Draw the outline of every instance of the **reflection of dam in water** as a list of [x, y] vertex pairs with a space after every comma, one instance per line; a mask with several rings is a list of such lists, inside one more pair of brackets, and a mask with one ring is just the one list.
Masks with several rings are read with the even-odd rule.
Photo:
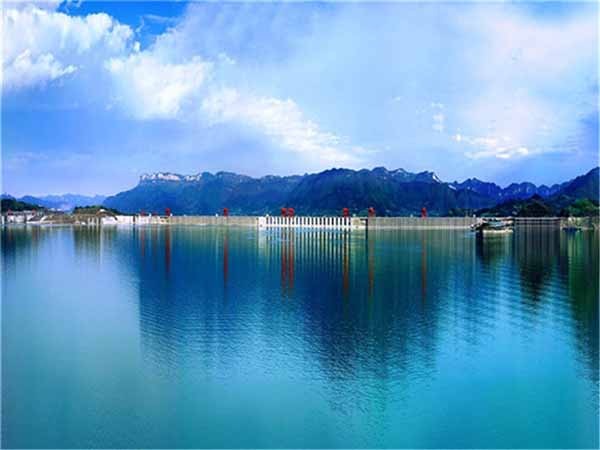
[[[336, 232], [320, 230], [298, 230], [285, 228], [262, 233], [259, 237], [259, 241], [267, 258], [281, 261], [281, 285], [283, 294], [291, 294], [293, 290], [296, 271], [300, 271], [301, 276], [313, 276], [315, 268], [333, 279], [338, 279], [344, 297], [349, 297], [351, 286], [351, 267], [355, 276], [356, 271], [367, 265], [368, 293], [372, 297], [374, 286], [374, 271], [375, 261], [373, 248], [368, 246], [373, 241], [347, 231]], [[366, 261], [361, 261], [357, 259], [366, 256]], [[360, 248], [361, 244], [366, 246], [366, 251]]]
[[[375, 350], [382, 342], [411, 371], [422, 371], [433, 364], [436, 330], [436, 308], [432, 308], [429, 316], [424, 316], [423, 303], [419, 299], [426, 290], [427, 276], [419, 278], [428, 269], [422, 249], [417, 248], [415, 255], [419, 260], [406, 284], [398, 289], [384, 272], [390, 265], [380, 251], [385, 245], [376, 235], [328, 230], [273, 229], [260, 231], [219, 229], [189, 230], [163, 227], [156, 234], [138, 233], [138, 253], [140, 260], [140, 325], [143, 351], [148, 361], [160, 367], [176, 368], [192, 360], [214, 369], [225, 370], [218, 361], [235, 357], [233, 350], [244, 342], [270, 341], [275, 345], [296, 348], [302, 353], [321, 355], [323, 360], [316, 361], [331, 378], [335, 407], [350, 408], [336, 379], [358, 376], [365, 369], [388, 363], [387, 356]], [[360, 401], [367, 408], [368, 397], [377, 396], [381, 405], [385, 403], [385, 387], [389, 381], [389, 375], [382, 375], [378, 385], [363, 391]], [[422, 355], [411, 363], [409, 353], [417, 346]], [[388, 298], [398, 294], [400, 290], [409, 295], [404, 301]], [[278, 300], [289, 305], [287, 310], [277, 305]], [[415, 245], [427, 245], [427, 236]], [[431, 325], [424, 329], [425, 317]], [[395, 342], [394, 336], [404, 338]]]
[[[292, 293], [295, 278], [299, 276], [309, 279], [317, 273], [328, 276], [328, 280], [338, 280], [343, 296], [349, 296], [351, 288], [356, 285], [360, 285], [366, 297], [372, 298], [375, 290], [377, 265], [376, 249], [378, 232], [364, 234], [358, 232], [311, 229], [301, 230], [290, 228], [279, 228], [262, 232], [258, 235], [260, 251], [272, 265], [280, 260], [282, 293]], [[425, 296], [427, 289], [427, 252], [428, 238], [427, 233], [415, 231], [402, 231], [395, 237], [399, 239], [406, 233], [410, 236], [419, 235], [419, 261], [410, 271], [412, 277], [416, 267], [420, 267], [420, 288], [421, 296]], [[412, 251], [407, 257], [412, 261]]]
[[[176, 336], [183, 330], [188, 330], [193, 337], [201, 324], [211, 327], [215, 319], [232, 304], [244, 302], [250, 311], [261, 305], [265, 306], [276, 298], [297, 302], [299, 317], [317, 322], [314, 326], [320, 329], [330, 319], [329, 314], [342, 307], [371, 318], [361, 326], [370, 327], [369, 321], [382, 322], [382, 331], [401, 323], [405, 323], [404, 333], [412, 329], [420, 329], [422, 320], [432, 321], [439, 306], [435, 301], [446, 278], [453, 276], [450, 267], [438, 267], [431, 275], [428, 266], [431, 258], [436, 265], [442, 259], [463, 258], [473, 252], [473, 240], [458, 240], [449, 232], [400, 231], [395, 233], [377, 232], [370, 233], [342, 231], [275, 228], [267, 230], [191, 229], [166, 227], [138, 232], [139, 255], [141, 259], [140, 308], [144, 341], [149, 343], [160, 337], [159, 342], [172, 341], [166, 348], [186, 353], [190, 348]], [[435, 335], [435, 326], [417, 333], [423, 340], [426, 335]], [[318, 305], [311, 304], [316, 297], [326, 300]], [[449, 251], [446, 242], [455, 242]], [[171, 317], [182, 323], [169, 323]], [[154, 343], [148, 349], [157, 347]]]
[[[313, 276], [315, 268], [333, 279], [339, 278], [343, 292], [347, 295], [350, 288], [350, 280], [351, 252], [350, 247], [353, 234], [347, 231], [301, 230], [290, 228], [281, 228], [260, 232], [258, 236], [260, 251], [271, 265], [279, 261], [281, 274], [281, 290], [283, 295], [292, 295], [294, 288], [294, 283], [297, 270], [301, 276]], [[361, 237], [354, 236], [358, 240], [365, 240]]]
[[[179, 229], [168, 226], [163, 228], [139, 228], [137, 233], [140, 258], [145, 261], [149, 248], [154, 270], [158, 260], [163, 259], [164, 275], [168, 277], [172, 267], [174, 233], [178, 236], [175, 248], [185, 243], [191, 235], [212, 241], [213, 252], [210, 256], [210, 266], [222, 266], [221, 276], [224, 288], [228, 285], [232, 264], [235, 268], [239, 263], [237, 253], [243, 248], [245, 260], [256, 259], [253, 269], [264, 268], [269, 272], [276, 266], [282, 294], [289, 295], [293, 293], [297, 277], [313, 277], [317, 274], [328, 276], [330, 281], [337, 280], [343, 294], [348, 296], [357, 279], [363, 278], [366, 297], [373, 297], [375, 289], [377, 268], [388, 269], [392, 267], [408, 269], [397, 271], [393, 280], [405, 280], [404, 286], [413, 286], [418, 277], [419, 295], [425, 301], [428, 289], [428, 260], [432, 258], [447, 258], [451, 260], [453, 256], [443, 253], [450, 243], [454, 254], [472, 254], [475, 250], [484, 263], [493, 261], [493, 254], [502, 255], [510, 241], [504, 238], [494, 239], [467, 238], [462, 234], [451, 231], [399, 230], [394, 232], [374, 231], [369, 233], [315, 229], [276, 228], [261, 231], [218, 228], [203, 230]], [[386, 245], [375, 255], [380, 235], [384, 237]], [[402, 251], [394, 251], [395, 247], [404, 247], [409, 241], [412, 246]], [[233, 236], [235, 249], [231, 255], [230, 236]], [[437, 273], [444, 273], [445, 268], [438, 268]], [[240, 236], [248, 236], [246, 240], [240, 240]]]

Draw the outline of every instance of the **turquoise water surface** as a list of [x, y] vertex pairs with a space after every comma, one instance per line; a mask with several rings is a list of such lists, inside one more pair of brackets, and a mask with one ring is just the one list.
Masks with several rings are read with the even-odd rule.
[[321, 232], [165, 226], [152, 228], [12, 227], [2, 229], [2, 447], [15, 448], [327, 447], [555, 447], [598, 447], [598, 296], [599, 256], [598, 233], [536, 230], [480, 239], [464, 231]]

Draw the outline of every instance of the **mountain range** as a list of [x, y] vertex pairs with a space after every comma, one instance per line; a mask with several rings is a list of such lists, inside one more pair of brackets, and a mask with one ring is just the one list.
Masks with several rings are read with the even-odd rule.
[[[17, 199], [3, 193], [2, 198], [56, 210], [71, 211], [76, 207], [101, 205], [127, 213], [143, 211], [161, 213], [168, 207], [175, 214], [219, 214], [226, 206], [232, 214], [248, 214], [252, 215], [277, 214], [282, 206], [293, 206], [298, 215], [337, 215], [343, 207], [348, 207], [353, 214], [366, 214], [368, 207], [374, 207], [378, 215], [418, 215], [424, 206], [430, 215], [461, 215], [474, 213], [496, 215], [517, 214], [534, 210], [556, 214], [568, 211], [589, 211], [599, 204], [599, 171], [597, 167], [572, 180], [550, 186], [528, 183], [513, 183], [503, 188], [496, 184], [471, 178], [461, 182], [444, 182], [431, 171], [412, 173], [402, 169], [389, 170], [381, 166], [370, 170], [332, 169], [312, 174], [285, 176], [267, 176], [256, 178], [229, 172], [203, 173], [186, 175], [164, 172], [141, 175], [138, 186], [110, 197], [69, 194], [40, 196], [24, 196]], [[580, 203], [573, 205], [577, 200], [590, 200], [583, 210]]]
[[514, 183], [504, 188], [492, 183], [471, 178], [462, 182], [444, 183], [432, 172], [411, 173], [402, 169], [390, 170], [383, 167], [378, 167], [371, 170], [332, 169], [313, 174], [286, 176], [267, 176], [256, 178], [229, 172], [201, 173], [194, 175], [183, 175], [166, 172], [142, 175], [137, 186], [132, 189], [104, 199], [103, 205], [128, 213], [143, 211], [162, 213], [167, 207], [175, 214], [216, 214], [226, 206], [232, 214], [277, 214], [282, 206], [293, 206], [298, 214], [307, 215], [338, 214], [342, 208], [347, 207], [355, 214], [364, 214], [369, 207], [374, 207], [379, 215], [419, 215], [422, 207], [426, 207], [430, 215], [463, 215], [511, 201], [525, 200], [535, 196], [542, 198], [550, 205], [565, 207], [577, 199], [589, 199], [597, 204], [599, 169], [595, 168], [584, 175], [563, 183], [550, 186], [537, 186], [532, 183]]
[[537, 193], [527, 198], [515, 198], [509, 199], [489, 208], [478, 211], [478, 215], [501, 216], [524, 216], [528, 217], [541, 216], [596, 216], [600, 213], [599, 204], [599, 170], [596, 168], [587, 173], [561, 185], [560, 189], [545, 197]]
[[102, 204], [106, 198], [106, 196], [100, 195], [89, 196], [74, 194], [35, 196], [27, 195], [17, 198], [4, 193], [1, 198], [6, 199], [13, 199], [24, 203], [36, 205], [49, 209], [69, 212], [78, 206], [89, 206]]
[[449, 183], [449, 185], [457, 189], [464, 189], [471, 190], [492, 198], [498, 201], [502, 201], [529, 198], [534, 195], [538, 195], [542, 197], [549, 197], [557, 193], [563, 188], [567, 186], [570, 182], [566, 182], [549, 186], [543, 185], [537, 186], [531, 182], [513, 183], [503, 189], [495, 183], [482, 181], [475, 178], [470, 178], [460, 183], [458, 182]]

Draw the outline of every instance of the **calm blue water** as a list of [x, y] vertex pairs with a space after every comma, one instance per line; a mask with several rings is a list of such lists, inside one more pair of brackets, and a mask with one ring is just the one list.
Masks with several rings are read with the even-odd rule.
[[291, 232], [199, 227], [128, 229], [47, 228], [9, 228], [2, 231], [2, 446], [47, 448], [140, 447], [598, 447], [598, 274], [598, 234], [539, 231], [478, 240], [465, 231], [396, 231], [372, 233]]

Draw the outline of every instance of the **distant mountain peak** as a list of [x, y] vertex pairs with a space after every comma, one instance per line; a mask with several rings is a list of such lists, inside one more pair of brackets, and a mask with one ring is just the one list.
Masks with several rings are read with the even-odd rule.
[[227, 178], [234, 179], [241, 181], [251, 178], [244, 175], [240, 175], [233, 172], [224, 171], [220, 171], [213, 174], [213, 173], [205, 171], [201, 173], [188, 175], [184, 175], [171, 172], [162, 172], [146, 173], [141, 175], [139, 181], [140, 183], [173, 182], [177, 183], [186, 182], [197, 182], [203, 179], [209, 180], [212, 179], [218, 179]]
[[436, 172], [428, 171], [424, 171], [419, 173], [418, 174], [417, 172], [416, 177], [418, 181], [426, 181], [438, 183], [442, 183], [442, 180], [434, 173]]
[[387, 168], [384, 166], [377, 166], [372, 169], [372, 172], [388, 172]]
[[140, 182], [165, 181], [186, 181], [189, 176], [185, 176], [169, 172], [154, 172], [156, 173], [142, 174], [140, 177]]
[[[394, 179], [404, 182], [415, 182], [438, 183], [442, 183], [439, 177], [432, 171], [424, 171], [417, 173], [409, 172], [402, 168], [390, 170], [383, 166], [379, 166], [372, 169], [370, 172], [376, 176], [391, 177]], [[363, 169], [358, 172], [369, 172], [368, 170]]]
[[465, 180], [465, 182], [481, 184], [489, 183], [491, 182], [486, 182], [475, 177], [472, 177]]

